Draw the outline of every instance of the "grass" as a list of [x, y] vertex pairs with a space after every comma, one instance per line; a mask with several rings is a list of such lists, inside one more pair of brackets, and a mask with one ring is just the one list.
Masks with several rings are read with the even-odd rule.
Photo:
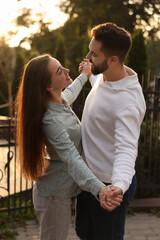
[[16, 232], [16, 227], [25, 227], [26, 225], [26, 220], [34, 220], [38, 223], [37, 218], [35, 214], [33, 209], [28, 209], [26, 213], [26, 210], [24, 209], [19, 212], [18, 209], [14, 215], [11, 211], [9, 218], [8, 215], [5, 211], [5, 213], [0, 213], [0, 240], [6, 240], [4, 239], [11, 240], [15, 240], [17, 235], [18, 235], [17, 230]]
[[127, 215], [131, 215], [134, 216], [135, 214], [134, 210], [131, 208], [127, 208]]
[[1, 234], [0, 235], [0, 239], [5, 240], [5, 239], [12, 240], [10, 239], [14, 240], [17, 239], [15, 237], [19, 234], [15, 231], [6, 230]]
[[133, 216], [137, 213], [149, 213], [155, 216], [160, 218], [160, 209], [158, 208], [149, 208], [145, 210], [137, 210], [135, 211], [131, 208], [127, 208], [127, 215], [132, 215]]
[[160, 210], [155, 208], [151, 208], [150, 211], [150, 213], [160, 218]]
[[1, 213], [0, 216], [0, 239], [8, 239], [8, 240], [12, 239], [14, 240], [16, 236], [17, 235], [19, 234], [14, 230], [16, 227], [17, 226], [16, 223], [11, 217], [9, 219], [7, 213]]

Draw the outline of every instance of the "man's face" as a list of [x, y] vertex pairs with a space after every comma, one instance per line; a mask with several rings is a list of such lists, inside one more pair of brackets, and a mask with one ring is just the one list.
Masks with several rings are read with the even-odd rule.
[[101, 50], [101, 42], [97, 41], [93, 38], [92, 37], [91, 43], [90, 41], [89, 48], [90, 50], [86, 57], [92, 64], [91, 70], [94, 75], [96, 75], [102, 73], [107, 70], [109, 66], [108, 65], [108, 59]]

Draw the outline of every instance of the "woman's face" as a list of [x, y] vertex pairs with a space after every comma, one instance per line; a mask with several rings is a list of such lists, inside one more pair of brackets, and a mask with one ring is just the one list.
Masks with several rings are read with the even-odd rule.
[[52, 57], [48, 64], [48, 70], [51, 74], [51, 82], [47, 90], [52, 91], [58, 92], [63, 90], [65, 88], [69, 86], [72, 82], [72, 80], [69, 75], [69, 69], [62, 67], [62, 66], [58, 60]]

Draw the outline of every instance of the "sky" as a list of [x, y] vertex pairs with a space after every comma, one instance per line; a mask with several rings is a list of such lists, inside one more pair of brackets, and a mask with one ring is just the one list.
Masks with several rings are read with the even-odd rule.
[[[0, 8], [0, 38], [3, 34], [7, 38], [9, 38], [7, 32], [12, 31], [17, 31], [17, 32], [16, 36], [13, 36], [11, 40], [8, 41], [9, 45], [12, 46], [17, 46], [22, 38], [29, 36], [30, 33], [34, 33], [36, 32], [38, 28], [37, 26], [33, 26], [28, 29], [22, 27], [18, 29], [15, 25], [14, 20], [19, 14], [20, 16], [20, 9], [24, 8], [24, 7], [33, 9], [33, 18], [35, 17], [36, 13], [38, 13], [45, 12], [46, 14], [44, 21], [48, 22], [49, 21], [53, 23], [50, 25], [50, 29], [54, 29], [62, 25], [67, 19], [67, 15], [60, 11], [60, 9], [55, 5], [60, 1], [58, 0], [23, 0], [19, 1], [15, 0], [5, 0], [2, 4], [2, 0], [0, 0], [1, 5]], [[26, 45], [22, 47], [30, 48]]]

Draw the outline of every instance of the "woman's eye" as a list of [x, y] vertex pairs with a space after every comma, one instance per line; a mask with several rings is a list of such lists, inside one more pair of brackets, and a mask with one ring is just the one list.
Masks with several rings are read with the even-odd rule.
[[59, 74], [62, 74], [62, 69], [59, 69]]

